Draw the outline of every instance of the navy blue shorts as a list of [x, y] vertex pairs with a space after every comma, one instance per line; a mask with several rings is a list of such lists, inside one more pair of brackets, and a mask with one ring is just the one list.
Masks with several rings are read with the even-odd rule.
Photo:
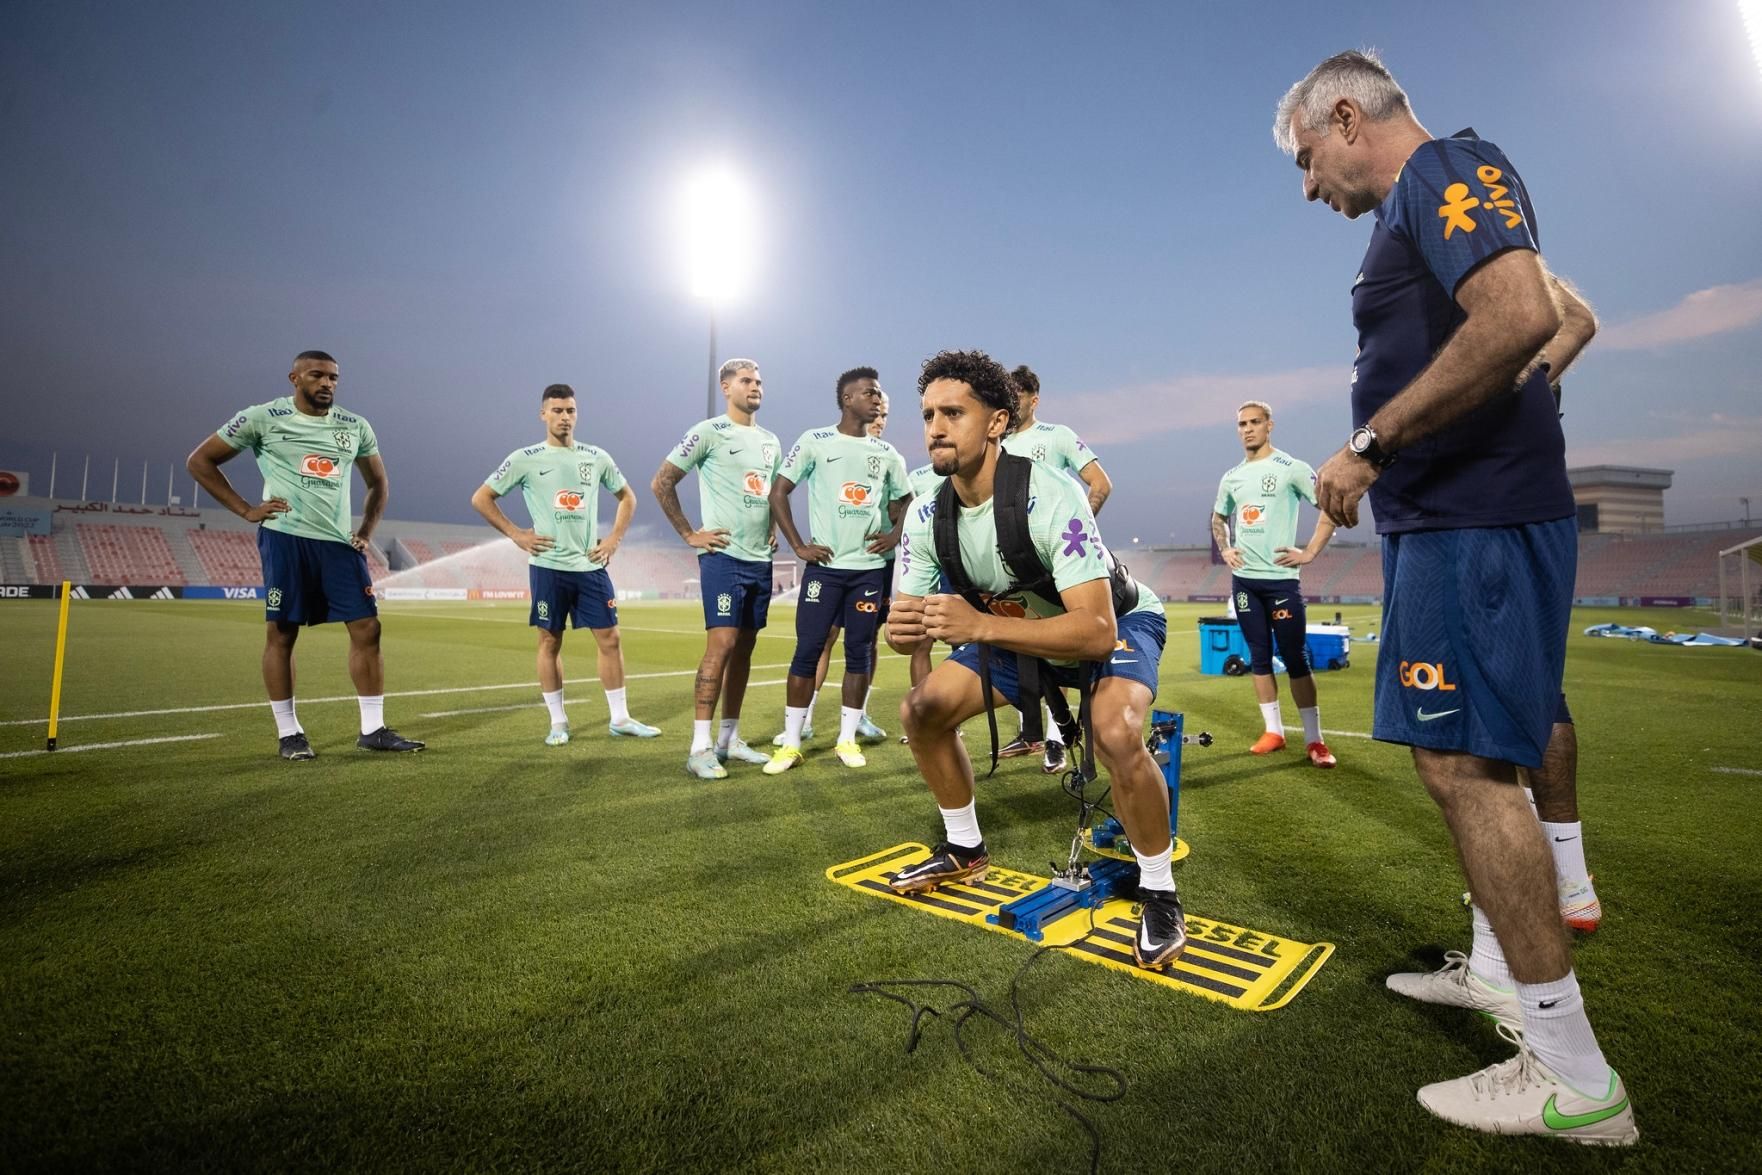
[[[1093, 681], [1117, 676], [1145, 684], [1154, 699], [1158, 689], [1158, 668], [1167, 633], [1166, 615], [1160, 610], [1129, 613], [1118, 620], [1115, 650], [1107, 662], [1098, 666]], [[1022, 709], [1015, 652], [991, 646], [990, 669], [993, 688], [1017, 709]], [[980, 645], [976, 641], [957, 648], [946, 658], [977, 674]], [[1061, 688], [1076, 688], [1079, 684], [1079, 666], [1056, 668], [1052, 679]]]
[[1377, 739], [1443, 751], [1461, 751], [1530, 768], [1540, 766], [1553, 726], [1564, 709], [1562, 678], [1578, 548], [1575, 518], [1519, 526], [1411, 532], [1385, 536], [1383, 550], [1385, 604], [1376, 673], [1373, 734]]
[[532, 605], [528, 624], [555, 632], [563, 631], [566, 620], [572, 628], [606, 629], [617, 626], [615, 587], [604, 568], [590, 571], [570, 571], [529, 564], [529, 580]]
[[833, 569], [809, 564], [805, 567], [796, 614], [796, 647], [790, 670], [792, 676], [812, 678], [833, 628], [842, 628], [847, 673], [861, 675], [873, 672], [885, 583], [883, 568], [855, 570]]
[[1307, 627], [1305, 606], [1297, 578], [1269, 580], [1232, 576], [1232, 589], [1237, 621], [1251, 654], [1251, 672], [1256, 675], [1271, 675], [1274, 644], [1290, 678], [1297, 679], [1311, 675], [1306, 639]]
[[773, 566], [771, 562], [740, 560], [716, 550], [699, 556], [698, 563], [706, 629], [720, 627], [735, 627], [757, 630], [765, 628], [773, 586]]
[[259, 527], [258, 543], [266, 593], [266, 620], [284, 624], [315, 625], [333, 621], [345, 622], [376, 616], [377, 606], [366, 556], [347, 542], [315, 539]]

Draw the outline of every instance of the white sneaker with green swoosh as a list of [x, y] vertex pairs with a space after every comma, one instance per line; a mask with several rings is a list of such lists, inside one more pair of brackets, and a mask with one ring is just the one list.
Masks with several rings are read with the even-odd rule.
[[1521, 1042], [1521, 1033], [1501, 1022], [1498, 1032], [1520, 1047], [1515, 1057], [1464, 1077], [1423, 1087], [1418, 1093], [1420, 1103], [1439, 1118], [1488, 1133], [1541, 1135], [1592, 1145], [1623, 1146], [1636, 1143], [1639, 1133], [1628, 1096], [1620, 1076], [1612, 1070], [1607, 1090], [1600, 1096], [1587, 1095], [1566, 1084]]

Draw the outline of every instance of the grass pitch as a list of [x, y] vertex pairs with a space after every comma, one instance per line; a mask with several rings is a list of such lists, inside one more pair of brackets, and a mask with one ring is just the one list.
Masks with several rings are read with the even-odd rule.
[[[859, 896], [823, 880], [825, 867], [907, 839], [937, 840], [937, 815], [905, 749], [890, 741], [857, 773], [830, 756], [837, 702], [823, 697], [809, 763], [777, 779], [746, 767], [713, 784], [683, 773], [700, 624], [696, 606], [630, 603], [622, 609], [632, 712], [666, 731], [652, 743], [606, 737], [604, 697], [590, 680], [569, 686], [575, 743], [546, 749], [523, 606], [392, 605], [384, 610], [389, 722], [430, 749], [401, 758], [354, 751], [356, 721], [340, 629], [308, 630], [299, 646], [300, 715], [321, 758], [281, 763], [259, 680], [260, 604], [76, 602], [58, 753], [0, 758], [0, 1152], [9, 1168], [1082, 1171], [1089, 1143], [994, 1026], [966, 1030], [990, 1080], [961, 1061], [944, 1017], [908, 1057], [904, 1008], [845, 992], [854, 981], [902, 977], [959, 977], [1000, 1005], [1027, 946]], [[1762, 660], [1749, 650], [1663, 648], [1575, 635], [1605, 618], [1679, 628], [1705, 617], [1588, 610], [1575, 616], [1567, 684], [1581, 739], [1580, 803], [1606, 921], [1576, 955], [1595, 1027], [1633, 1094], [1642, 1142], [1621, 1154], [1473, 1134], [1430, 1118], [1413, 1091], [1507, 1055], [1487, 1021], [1393, 997], [1381, 979], [1469, 943], [1459, 876], [1441, 824], [1401, 749], [1368, 741], [1374, 646], [1354, 645], [1352, 669], [1318, 677], [1337, 771], [1247, 755], [1260, 721], [1248, 682], [1197, 673], [1196, 606], [1173, 606], [1160, 700], [1219, 741], [1188, 752], [1180, 830], [1194, 851], [1178, 875], [1190, 911], [1338, 947], [1336, 955], [1288, 1009], [1249, 1015], [1052, 954], [1022, 981], [1029, 1030], [1069, 1057], [1122, 1069], [1132, 1084], [1121, 1101], [1086, 1108], [1104, 1134], [1103, 1169], [1762, 1169], [1756, 1133], [1762, 798]], [[1014, 760], [980, 785], [980, 815], [996, 862], [1037, 872], [1069, 843], [1074, 807], [1031, 761]], [[41, 748], [53, 646], [53, 604], [0, 607], [0, 754]], [[780, 608], [758, 649], [743, 731], [757, 746], [779, 729], [792, 617]], [[906, 662], [884, 658], [873, 712], [892, 730]], [[592, 678], [592, 642], [580, 634], [565, 645], [569, 676]], [[1375, 626], [1374, 609], [1347, 609], [1358, 632]], [[93, 743], [199, 738], [80, 752]]]

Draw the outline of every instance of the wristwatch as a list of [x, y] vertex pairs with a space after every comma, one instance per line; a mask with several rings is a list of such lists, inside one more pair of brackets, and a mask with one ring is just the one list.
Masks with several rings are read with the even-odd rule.
[[1347, 446], [1350, 451], [1368, 462], [1379, 471], [1386, 469], [1396, 460], [1396, 454], [1387, 452], [1380, 447], [1375, 430], [1366, 425], [1358, 428], [1351, 434]]

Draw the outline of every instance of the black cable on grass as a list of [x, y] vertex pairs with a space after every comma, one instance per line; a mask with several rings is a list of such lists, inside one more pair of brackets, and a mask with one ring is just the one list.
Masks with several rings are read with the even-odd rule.
[[[1128, 1079], [1116, 1068], [1069, 1060], [1027, 1032], [1020, 997], [1020, 981], [1031, 966], [1046, 953], [1076, 946], [1095, 932], [1094, 909], [1089, 910], [1090, 930], [1073, 943], [1043, 946], [1033, 951], [1012, 976], [1009, 987], [1010, 1017], [987, 1004], [974, 987], [954, 979], [895, 979], [860, 982], [849, 986], [849, 994], [879, 996], [907, 1006], [912, 1012], [905, 1052], [913, 1053], [921, 1039], [925, 1018], [954, 1014], [953, 1029], [955, 1043], [964, 1060], [982, 1075], [996, 1080], [1001, 1076], [985, 1068], [971, 1052], [961, 1032], [969, 1020], [981, 1016], [1012, 1031], [1019, 1051], [1052, 1086], [1078, 1100], [1105, 1103], [1117, 1101], [1127, 1093]], [[1090, 1172], [1099, 1172], [1103, 1136], [1097, 1123], [1068, 1100], [1054, 1095], [1054, 1104], [1082, 1127], [1090, 1139]], [[890, 988], [943, 987], [956, 989], [966, 997], [944, 1009], [921, 1003]], [[1112, 1090], [1088, 1090], [1075, 1082], [1083, 1075], [1107, 1078]]]

